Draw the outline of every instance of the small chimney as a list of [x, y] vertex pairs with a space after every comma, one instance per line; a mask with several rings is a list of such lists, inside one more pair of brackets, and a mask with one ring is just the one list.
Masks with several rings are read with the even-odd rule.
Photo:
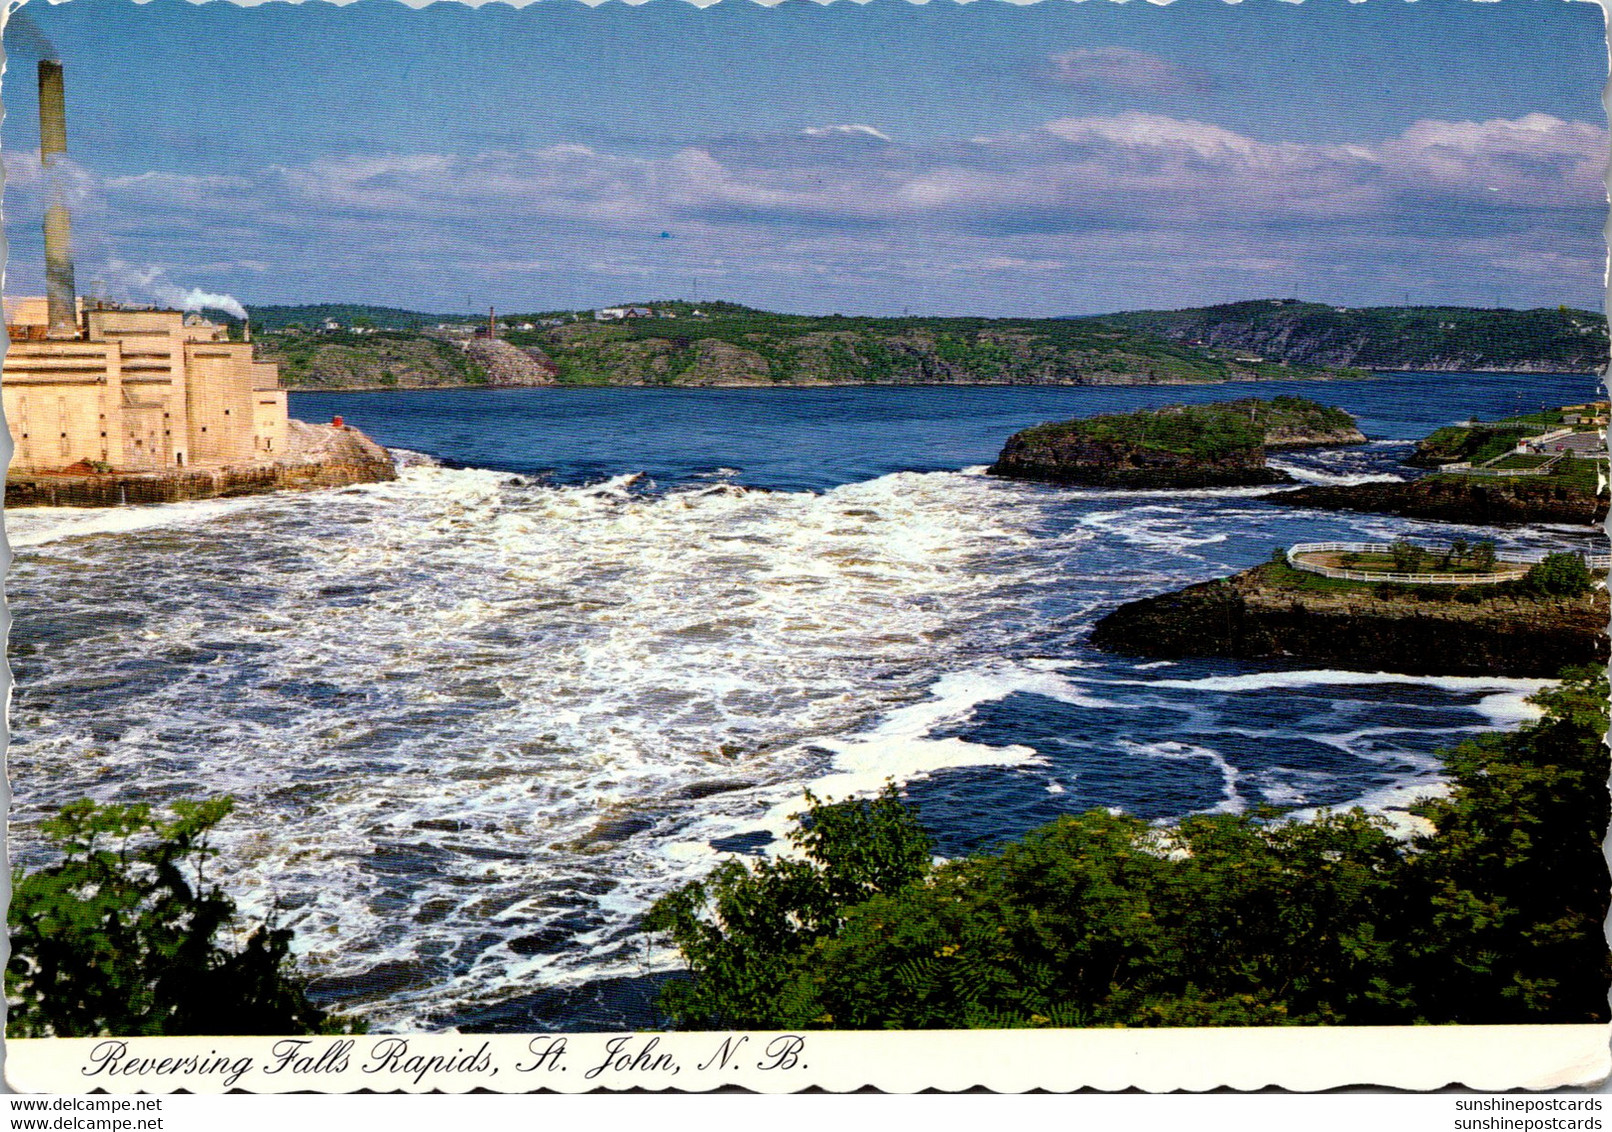
[[489, 310], [487, 336], [489, 341], [497, 339], [495, 315], [495, 308], [490, 305]]
[[38, 65], [38, 77], [42, 167], [47, 185], [48, 199], [44, 225], [48, 320], [48, 335], [53, 338], [70, 338], [78, 335], [74, 273], [71, 251], [69, 214], [64, 197], [59, 161], [66, 156], [66, 131], [63, 65], [57, 60], [41, 60]]

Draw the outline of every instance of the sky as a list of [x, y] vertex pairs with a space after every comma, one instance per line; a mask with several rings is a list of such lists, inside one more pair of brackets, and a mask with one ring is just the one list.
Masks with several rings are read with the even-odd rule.
[[[389, 0], [242, 6], [181, 0], [29, 0], [25, 9], [66, 67], [74, 247], [80, 285], [127, 301], [229, 295], [247, 304], [367, 302], [434, 311], [580, 308], [667, 298], [723, 299], [802, 313], [1052, 316], [1290, 296], [1343, 305], [1602, 306], [1608, 134], [1599, 94], [1607, 78], [1602, 8], [1575, 0], [1176, 1], [1167, 5], [1107, 0], [852, 2], [582, 4], [574, 0], [407, 7]], [[34, 70], [42, 45], [16, 20], [7, 29], [1, 132], [8, 294], [40, 293], [42, 196]]]

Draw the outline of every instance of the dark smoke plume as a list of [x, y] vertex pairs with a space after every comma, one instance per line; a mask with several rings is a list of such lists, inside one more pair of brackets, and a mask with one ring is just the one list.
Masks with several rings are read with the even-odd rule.
[[7, 7], [3, 26], [7, 52], [15, 51], [36, 56], [40, 60], [59, 61], [59, 55], [53, 43], [33, 19], [23, 9], [21, 3]]

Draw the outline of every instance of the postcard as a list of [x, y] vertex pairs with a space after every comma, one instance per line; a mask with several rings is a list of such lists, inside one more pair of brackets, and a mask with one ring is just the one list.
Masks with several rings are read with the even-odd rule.
[[1545, 1], [854, 3], [203, 4], [36, 0], [7, 12], [3, 98], [10, 740], [7, 1082], [19, 1092], [955, 1089], [1553, 1088], [1608, 1075], [1607, 436], [1605, 37], [1599, 6]]

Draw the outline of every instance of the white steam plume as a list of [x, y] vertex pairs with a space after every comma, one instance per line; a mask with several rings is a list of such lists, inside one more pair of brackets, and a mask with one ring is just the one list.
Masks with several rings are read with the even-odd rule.
[[245, 320], [249, 315], [243, 304], [229, 294], [210, 292], [194, 287], [187, 290], [167, 279], [163, 268], [137, 269], [122, 261], [114, 260], [108, 266], [109, 274], [120, 284], [140, 292], [160, 303], [183, 311], [221, 310], [238, 319]]
[[163, 282], [151, 288], [153, 295], [160, 301], [185, 311], [198, 311], [204, 309], [222, 310], [236, 318], [244, 320], [249, 316], [243, 305], [231, 295], [204, 291], [199, 288], [183, 289], [171, 283]]

